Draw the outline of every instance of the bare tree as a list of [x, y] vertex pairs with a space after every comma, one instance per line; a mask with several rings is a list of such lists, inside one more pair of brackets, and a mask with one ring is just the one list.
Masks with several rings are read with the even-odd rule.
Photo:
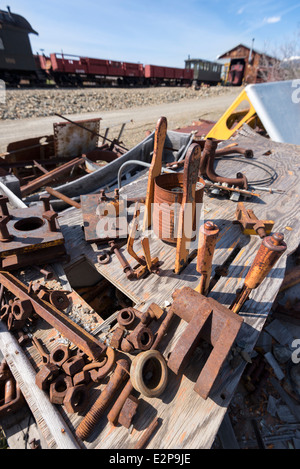
[[[289, 80], [297, 78], [300, 78], [300, 27], [291, 39], [282, 44], [271, 53], [264, 52], [261, 57], [258, 71], [260, 79], [260, 81], [268, 81]], [[269, 50], [271, 49], [265, 45], [265, 50]]]

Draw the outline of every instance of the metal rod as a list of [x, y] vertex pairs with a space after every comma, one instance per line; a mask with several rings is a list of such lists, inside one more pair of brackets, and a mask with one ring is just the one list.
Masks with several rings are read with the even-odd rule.
[[68, 204], [75, 207], [75, 208], [79, 209], [81, 208], [81, 204], [77, 202], [63, 194], [47, 186], [45, 189], [48, 193], [61, 200], [62, 200]]

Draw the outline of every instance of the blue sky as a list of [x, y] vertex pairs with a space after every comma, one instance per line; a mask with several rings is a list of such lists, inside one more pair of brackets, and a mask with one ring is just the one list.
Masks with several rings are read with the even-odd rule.
[[12, 12], [23, 15], [40, 36], [30, 35], [33, 53], [44, 49], [46, 54], [53, 52], [61, 52], [98, 58], [180, 67], [184, 67], [184, 61], [188, 56], [213, 60], [226, 51], [238, 44], [243, 43], [250, 46], [254, 37], [254, 48], [272, 54], [283, 44], [291, 41], [300, 28], [300, 1], [286, 0], [153, 0], [147, 2], [142, 0], [56, 0], [9, 0], [0, 7], [6, 10], [6, 4], [10, 6]]

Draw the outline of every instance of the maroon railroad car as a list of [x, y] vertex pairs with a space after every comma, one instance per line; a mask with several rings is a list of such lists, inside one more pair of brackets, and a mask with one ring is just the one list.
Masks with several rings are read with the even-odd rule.
[[174, 84], [178, 85], [187, 84], [191, 84], [193, 77], [193, 71], [188, 69], [184, 69], [168, 67], [152, 65], [147, 64], [144, 69], [145, 70], [144, 74], [146, 81], [151, 84], [159, 84], [163, 83], [171, 85]]

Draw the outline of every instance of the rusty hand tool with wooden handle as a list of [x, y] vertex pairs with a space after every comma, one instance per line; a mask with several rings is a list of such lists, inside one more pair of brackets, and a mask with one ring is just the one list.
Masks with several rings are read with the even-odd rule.
[[246, 276], [243, 287], [235, 299], [230, 308], [233, 312], [238, 313], [243, 305], [249, 297], [252, 290], [257, 288], [263, 281], [269, 273], [283, 253], [287, 250], [287, 246], [284, 240], [284, 235], [280, 233], [274, 233], [273, 235], [263, 238], [261, 245], [251, 266]]
[[197, 258], [197, 270], [201, 275], [199, 285], [194, 289], [198, 292], [206, 296], [208, 292], [209, 284], [211, 276], [212, 268], [212, 262], [216, 244], [217, 238], [219, 233], [219, 229], [215, 223], [208, 221], [201, 225], [199, 231], [199, 236]]

